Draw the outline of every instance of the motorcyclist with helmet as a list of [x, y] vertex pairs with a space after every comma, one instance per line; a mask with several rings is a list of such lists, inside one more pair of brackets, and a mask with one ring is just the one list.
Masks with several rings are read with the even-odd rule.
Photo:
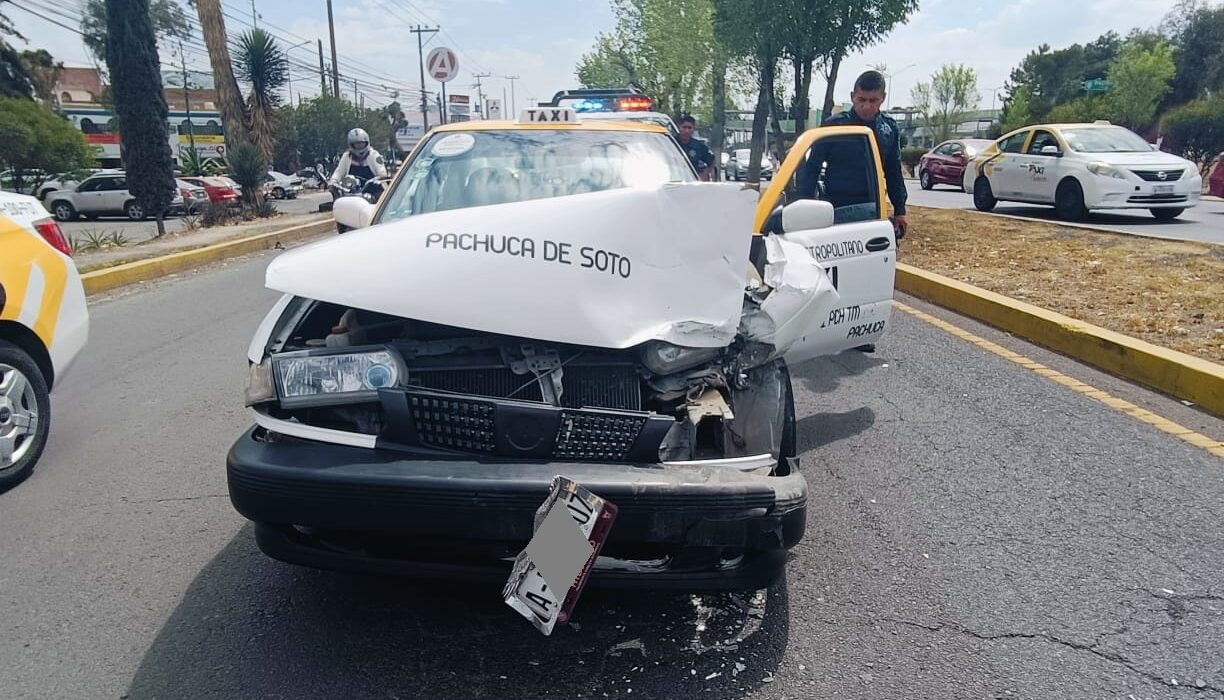
[[387, 179], [388, 173], [383, 157], [377, 150], [371, 147], [368, 133], [364, 129], [354, 128], [348, 132], [349, 149], [344, 152], [335, 170], [329, 179], [328, 184], [334, 200], [345, 194], [339, 186], [342, 179], [350, 175], [360, 178], [363, 183], [372, 179]]

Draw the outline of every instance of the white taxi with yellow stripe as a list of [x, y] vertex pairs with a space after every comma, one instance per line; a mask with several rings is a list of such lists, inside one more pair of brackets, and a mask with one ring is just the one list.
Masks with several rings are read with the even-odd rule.
[[89, 323], [85, 294], [66, 239], [51, 216], [34, 197], [0, 191], [0, 493], [11, 488], [29, 476], [45, 447], [50, 427], [50, 390], [62, 377], [87, 343]]

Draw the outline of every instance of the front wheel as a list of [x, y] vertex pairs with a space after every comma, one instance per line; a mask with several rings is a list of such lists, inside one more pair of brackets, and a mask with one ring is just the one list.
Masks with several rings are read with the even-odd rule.
[[974, 205], [980, 211], [985, 212], [989, 212], [993, 210], [997, 204], [997, 200], [994, 195], [989, 180], [983, 176], [979, 176], [975, 183], [973, 193]]
[[925, 169], [920, 172], [920, 177], [919, 177], [921, 188], [924, 190], [929, 190], [933, 189], [934, 184], [930, 171]]
[[1155, 219], [1162, 221], [1172, 221], [1181, 215], [1185, 210], [1182, 208], [1154, 208], [1150, 210]]
[[280, 200], [285, 198], [285, 190], [280, 187], [275, 187], [272, 192], [273, 198]]
[[5, 341], [0, 341], [0, 493], [9, 490], [27, 478], [33, 470], [45, 446], [49, 430], [50, 407], [49, 390], [42, 372], [28, 354], [18, 347]]
[[1081, 221], [1088, 216], [1088, 210], [1085, 204], [1082, 186], [1075, 179], [1068, 179], [1059, 185], [1055, 198], [1055, 207], [1057, 215], [1061, 218], [1068, 221]]
[[59, 201], [54, 204], [52, 208], [54, 216], [58, 221], [65, 222], [74, 221], [77, 217], [77, 213], [72, 204], [66, 201]]
[[146, 217], [146, 213], [144, 207], [138, 202], [134, 201], [130, 201], [125, 206], [124, 210], [127, 217], [133, 221], [143, 221]]

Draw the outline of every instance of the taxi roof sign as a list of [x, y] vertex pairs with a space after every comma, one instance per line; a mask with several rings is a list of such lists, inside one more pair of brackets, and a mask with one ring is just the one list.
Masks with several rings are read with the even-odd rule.
[[519, 123], [542, 124], [573, 124], [579, 121], [573, 109], [565, 107], [543, 106], [521, 110]]

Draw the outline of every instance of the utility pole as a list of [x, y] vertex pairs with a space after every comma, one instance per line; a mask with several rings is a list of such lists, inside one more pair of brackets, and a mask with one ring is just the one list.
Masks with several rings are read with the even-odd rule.
[[484, 94], [482, 88], [481, 79], [491, 77], [490, 73], [484, 72], [486, 73], [476, 73], [474, 77], [476, 81], [476, 85], [478, 101], [478, 110], [483, 120], [484, 119], [488, 119], [487, 110], [485, 103]]
[[189, 144], [191, 150], [194, 156], [195, 151], [194, 132], [191, 117], [190, 96], [188, 86], [188, 76], [183, 49], [182, 41], [178, 40], [182, 70], [183, 84], [183, 90], [188, 128]]
[[326, 96], [328, 92], [327, 87], [326, 73], [325, 70], [323, 49], [321, 39], [317, 39], [318, 44], [319, 66], [319, 72], [321, 83], [321, 95]]
[[257, 28], [257, 22], [258, 16], [256, 10], [255, 0], [251, 0], [252, 16], [252, 21], [253, 19], [252, 25]]
[[340, 85], [338, 73], [338, 63], [335, 39], [334, 24], [332, 6], [332, 0], [327, 0], [327, 6], [329, 29], [331, 47], [333, 94], [338, 97], [340, 96]]
[[510, 91], [511, 107], [510, 114], [517, 114], [517, 107], [514, 92], [515, 87], [514, 82], [521, 77], [517, 75], [508, 75], [503, 77], [510, 82]]
[[423, 34], [435, 34], [440, 30], [436, 27], [431, 29], [422, 27], [419, 25], [409, 31], [416, 34], [418, 38], [418, 49], [420, 68], [421, 94], [421, 105], [424, 131], [428, 131], [429, 127], [428, 108], [428, 96], [425, 84], [425, 71], [423, 49]]

